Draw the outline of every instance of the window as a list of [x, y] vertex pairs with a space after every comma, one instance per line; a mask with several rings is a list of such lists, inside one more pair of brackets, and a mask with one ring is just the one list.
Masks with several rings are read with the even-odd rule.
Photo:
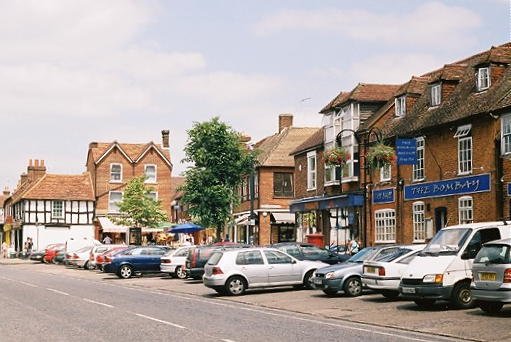
[[490, 86], [491, 81], [490, 80], [490, 71], [489, 67], [483, 67], [478, 69], [477, 74], [477, 90], [480, 91], [488, 89]]
[[397, 97], [395, 100], [395, 112], [396, 116], [401, 117], [405, 115], [406, 113], [406, 96], [402, 95], [404, 96]]
[[110, 164], [110, 182], [122, 182], [122, 165], [120, 164]]
[[258, 178], [258, 174], [256, 171], [254, 174], [254, 198], [258, 198], [259, 184]]
[[307, 190], [311, 190], [316, 189], [316, 152], [314, 151], [312, 152], [308, 152], [307, 155]]
[[460, 224], [471, 223], [473, 222], [473, 202], [472, 197], [468, 196], [466, 196], [458, 199], [458, 204], [459, 222]]
[[467, 256], [470, 259], [474, 259], [484, 243], [491, 241], [498, 240], [501, 238], [499, 228], [489, 228], [487, 229], [481, 229], [475, 233], [465, 249], [463, 254]]
[[52, 204], [52, 218], [64, 218], [64, 205], [63, 201], [53, 201]]
[[109, 203], [108, 212], [111, 213], [119, 213], [119, 203], [122, 199], [122, 192], [112, 191], [109, 194]]
[[472, 136], [467, 136], [469, 137], [458, 138], [458, 174], [462, 175], [464, 174], [468, 174], [472, 172]]
[[145, 171], [144, 171], [146, 179], [145, 180], [146, 183], [156, 183], [157, 178], [156, 171], [156, 165], [145, 165]]
[[391, 165], [389, 164], [385, 166], [384, 165], [381, 169], [380, 167], [380, 182], [389, 181], [391, 180]]
[[274, 173], [274, 196], [279, 197], [293, 197], [294, 194], [293, 189], [293, 173]]
[[425, 207], [424, 202], [415, 202], [412, 207], [413, 209], [413, 229], [414, 239], [413, 237], [414, 242], [421, 241], [425, 241], [426, 236], [425, 217]]
[[417, 162], [413, 167], [413, 180], [415, 181], [419, 181], [424, 180], [425, 176], [424, 167], [425, 145], [425, 141], [424, 137], [417, 137], [416, 140], [417, 153], [416, 154], [417, 158]]
[[511, 114], [508, 114], [501, 117], [501, 153], [504, 155], [511, 153]]
[[289, 256], [283, 253], [277, 251], [265, 250], [264, 253], [268, 262], [268, 264], [291, 264], [293, 259]]
[[441, 84], [439, 83], [431, 86], [430, 90], [431, 92], [430, 97], [431, 95], [431, 105], [432, 107], [437, 106], [439, 106], [441, 102]]
[[147, 197], [152, 199], [153, 201], [157, 201], [158, 199], [158, 193], [154, 191], [150, 191], [152, 192], [147, 193]]
[[376, 240], [376, 242], [395, 242], [396, 238], [396, 225], [395, 210], [391, 209], [386, 209], [382, 210], [375, 211]]
[[260, 251], [249, 251], [245, 252], [239, 252], [236, 258], [236, 264], [239, 265], [245, 265], [264, 264], [264, 262], [261, 254]]
[[459, 138], [463, 137], [468, 136], [471, 131], [472, 125], [470, 124], [466, 124], [468, 125], [463, 125], [458, 127], [456, 132], [454, 136], [454, 138]]

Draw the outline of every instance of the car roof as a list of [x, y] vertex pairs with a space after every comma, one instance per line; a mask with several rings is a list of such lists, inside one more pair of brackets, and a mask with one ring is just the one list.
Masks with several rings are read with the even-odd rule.
[[502, 244], [511, 245], [511, 238], [505, 238], [507, 239], [502, 239], [488, 242], [483, 245], [487, 245]]
[[235, 253], [239, 251], [259, 251], [268, 250], [281, 252], [283, 252], [275, 248], [267, 247], [251, 247], [249, 248], [238, 248], [222, 249], [218, 249], [219, 252], [226, 253]]
[[280, 243], [276, 243], [269, 245], [272, 247], [276, 247], [292, 245], [301, 246], [307, 246], [307, 247], [311, 246], [315, 246], [314, 244], [302, 242], [282, 242]]
[[442, 228], [442, 230], [446, 230], [464, 228], [478, 229], [482, 228], [491, 227], [496, 227], [505, 226], [509, 225], [511, 230], [511, 222], [503, 221], [494, 221], [490, 222], [480, 222], [474, 223], [460, 224], [446, 227]]

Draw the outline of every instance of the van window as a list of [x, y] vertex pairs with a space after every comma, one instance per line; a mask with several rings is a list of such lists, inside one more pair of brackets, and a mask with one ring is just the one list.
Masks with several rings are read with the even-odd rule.
[[474, 259], [484, 243], [500, 239], [500, 232], [498, 228], [491, 228], [487, 229], [482, 229], [476, 232], [468, 244], [465, 250], [466, 256], [470, 259]]
[[260, 251], [248, 251], [246, 252], [239, 252], [236, 259], [236, 264], [239, 265], [247, 265], [260, 264], [264, 264]]

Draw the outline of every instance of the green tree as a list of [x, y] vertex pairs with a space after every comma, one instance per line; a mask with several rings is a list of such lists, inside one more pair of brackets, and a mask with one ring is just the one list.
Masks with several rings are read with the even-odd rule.
[[231, 208], [239, 199], [235, 190], [244, 176], [248, 175], [254, 167], [256, 159], [254, 152], [247, 149], [242, 140], [242, 136], [226, 124], [220, 121], [217, 116], [209, 121], [200, 123], [194, 123], [193, 127], [188, 132], [188, 141], [184, 150], [186, 156], [184, 161], [194, 164], [184, 172], [185, 182], [182, 188], [183, 194], [183, 201], [189, 205], [189, 213], [205, 227], [216, 227], [216, 236], [219, 240], [225, 225], [230, 216]]
[[167, 216], [161, 205], [161, 201], [152, 199], [150, 194], [153, 189], [144, 185], [145, 177], [143, 176], [131, 179], [125, 188], [122, 200], [119, 204], [120, 217], [113, 217], [115, 222], [128, 226], [137, 227], [157, 227], [159, 223], [167, 220]]

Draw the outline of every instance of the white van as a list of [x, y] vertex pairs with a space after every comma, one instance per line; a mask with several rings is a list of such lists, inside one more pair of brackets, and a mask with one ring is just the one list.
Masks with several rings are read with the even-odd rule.
[[100, 245], [103, 244], [99, 241], [89, 237], [83, 236], [79, 236], [75, 237], [71, 237], [66, 240], [65, 245], [65, 251], [66, 253], [70, 252], [75, 251], [83, 247]]
[[413, 299], [417, 305], [424, 307], [430, 306], [437, 300], [448, 300], [454, 308], [470, 308], [473, 304], [473, 299], [470, 288], [472, 277], [472, 262], [483, 244], [490, 241], [511, 237], [511, 222], [500, 221], [498, 222], [486, 222], [456, 225], [441, 229], [432, 239], [429, 243], [411, 262], [401, 278], [399, 290], [403, 296]]

